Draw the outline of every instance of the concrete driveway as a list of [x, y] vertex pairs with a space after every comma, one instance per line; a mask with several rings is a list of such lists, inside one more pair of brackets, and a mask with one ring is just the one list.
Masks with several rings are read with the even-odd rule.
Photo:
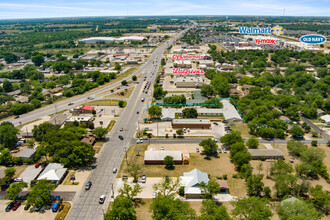
[[36, 169], [34, 165], [31, 165], [29, 166], [21, 173], [19, 177], [23, 179], [24, 182], [28, 183], [29, 186], [30, 184], [30, 182], [36, 178], [42, 170], [42, 166], [40, 166], [37, 168]]
[[[159, 183], [163, 178], [155, 177], [147, 177], [146, 179], [146, 183], [141, 183], [139, 179], [139, 184], [142, 188], [142, 192], [137, 195], [136, 197], [139, 198], [152, 198], [153, 192], [154, 192], [153, 187], [153, 186], [155, 183]], [[124, 187], [124, 181], [120, 178], [116, 178], [114, 188], [115, 193], [115, 197], [119, 195], [118, 190]], [[133, 183], [133, 178], [131, 177], [130, 176], [126, 182], [126, 183], [133, 187], [135, 183]]]

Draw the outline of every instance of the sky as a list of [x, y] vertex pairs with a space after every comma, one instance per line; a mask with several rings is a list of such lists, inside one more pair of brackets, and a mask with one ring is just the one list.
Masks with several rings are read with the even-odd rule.
[[68, 17], [101, 16], [136, 16], [171, 15], [259, 15], [282, 16], [284, 7], [286, 16], [330, 16], [330, 0], [270, 0], [266, 1], [262, 0], [115, 0], [46, 0], [0, 0], [0, 19], [31, 18]]

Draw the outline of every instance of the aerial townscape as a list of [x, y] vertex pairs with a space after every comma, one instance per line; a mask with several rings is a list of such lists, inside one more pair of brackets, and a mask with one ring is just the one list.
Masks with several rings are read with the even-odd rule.
[[[16, 1], [0, 1], [0, 220], [235, 220], [330, 220], [330, 5], [326, 0], [322, 7], [294, 0], [292, 3], [280, 2], [284, 5], [301, 3], [300, 12], [289, 7], [276, 14], [251, 9], [251, 14], [229, 9], [213, 16], [212, 3], [177, 3], [178, 11], [172, 10], [177, 6], [172, 2], [153, 3], [131, 2], [121, 8], [121, 12], [104, 14], [107, 8], [120, 7], [110, 1], [102, 7], [98, 1], [73, 1], [69, 3], [31, 0], [31, 5]], [[181, 7], [201, 8], [204, 15], [187, 15]], [[138, 14], [139, 3], [148, 5], [148, 9]], [[247, 3], [239, 1], [237, 7], [249, 7]], [[305, 7], [313, 7], [311, 14], [306, 14]], [[204, 7], [210, 9], [209, 15], [204, 11]], [[184, 15], [170, 15], [179, 12]]]

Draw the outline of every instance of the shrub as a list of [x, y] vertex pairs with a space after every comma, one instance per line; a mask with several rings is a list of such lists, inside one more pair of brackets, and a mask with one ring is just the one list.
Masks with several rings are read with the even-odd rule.
[[318, 137], [318, 133], [315, 131], [310, 132], [312, 133], [312, 137]]
[[176, 134], [173, 134], [173, 138], [176, 138]]
[[166, 138], [169, 138], [169, 136], [170, 135], [166, 134]]
[[267, 160], [266, 159], [264, 156], [260, 156], [260, 160], [263, 161]]
[[233, 174], [232, 177], [233, 178], [238, 178], [238, 175], [237, 174]]
[[317, 147], [318, 142], [314, 140], [314, 141], [311, 142], [311, 145], [315, 147]]
[[166, 169], [173, 169], [174, 167], [174, 162], [173, 157], [169, 156], [166, 156], [164, 159], [163, 163], [164, 163]]
[[88, 126], [89, 129], [94, 129], [94, 123], [92, 122], [90, 122]]
[[222, 178], [224, 177], [217, 176], [216, 178], [220, 180], [224, 179]]
[[178, 194], [183, 197], [184, 195], [184, 188], [182, 185], [179, 189], [179, 190]]
[[224, 174], [223, 177], [224, 180], [227, 180], [227, 174]]

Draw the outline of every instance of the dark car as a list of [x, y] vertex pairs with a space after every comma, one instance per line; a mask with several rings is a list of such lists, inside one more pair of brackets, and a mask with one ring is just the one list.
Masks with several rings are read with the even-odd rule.
[[137, 114], [139, 114], [139, 111], [137, 111]]
[[124, 140], [124, 139], [122, 135], [117, 136], [120, 138], [118, 139]]
[[20, 117], [19, 115], [18, 115], [13, 118], [16, 119]]
[[30, 204], [26, 204], [28, 205], [25, 205], [24, 210], [28, 210], [29, 209], [31, 205]]
[[39, 212], [41, 210], [42, 206], [35, 206], [34, 209], [35, 212]]
[[16, 211], [21, 204], [20, 202], [15, 202], [12, 208], [13, 211]]
[[13, 207], [15, 203], [14, 202], [10, 202], [12, 203], [8, 204], [5, 210], [7, 212], [9, 212]]
[[89, 190], [91, 188], [92, 184], [92, 182], [90, 180], [85, 186], [85, 190]]

